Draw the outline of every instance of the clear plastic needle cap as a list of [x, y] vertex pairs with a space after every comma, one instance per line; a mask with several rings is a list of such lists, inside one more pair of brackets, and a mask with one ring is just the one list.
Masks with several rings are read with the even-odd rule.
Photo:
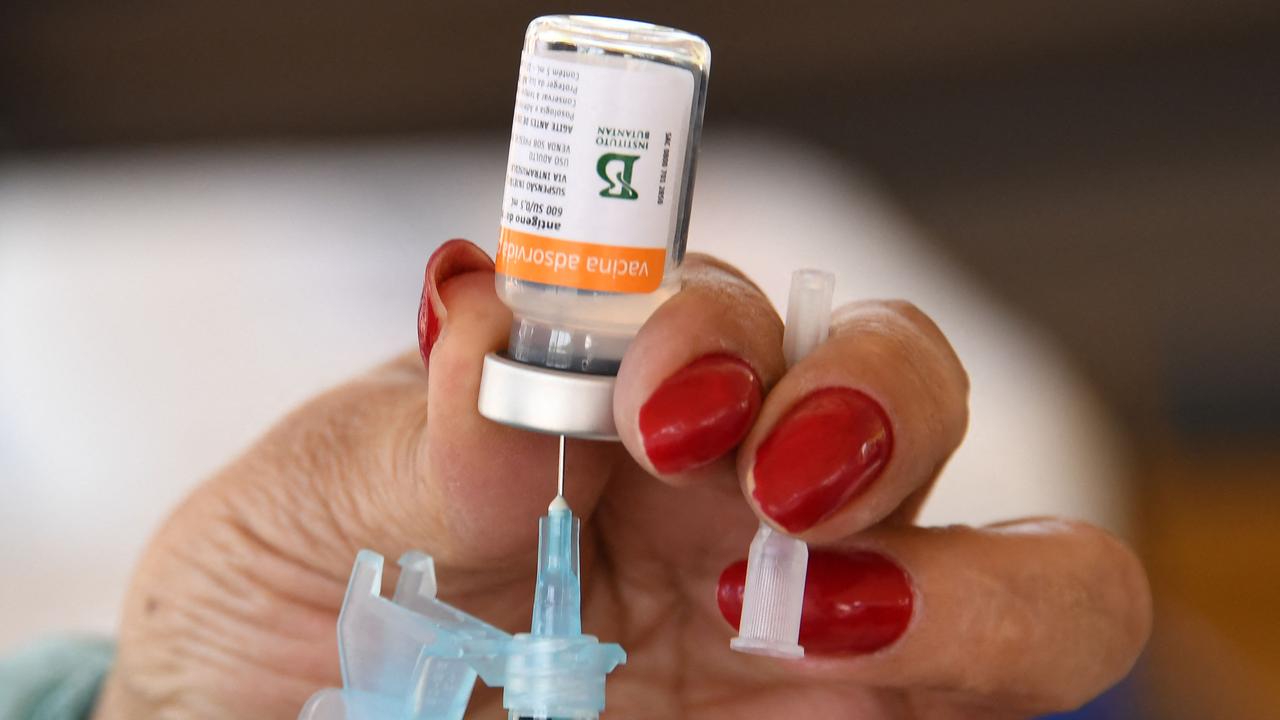
[[[750, 546], [739, 635], [729, 643], [734, 650], [786, 658], [801, 658], [805, 652], [798, 642], [808, 558], [808, 545], [762, 523]], [[798, 270], [792, 274], [784, 337], [784, 352], [789, 368], [826, 340], [829, 333], [834, 282], [833, 274], [816, 270]]]

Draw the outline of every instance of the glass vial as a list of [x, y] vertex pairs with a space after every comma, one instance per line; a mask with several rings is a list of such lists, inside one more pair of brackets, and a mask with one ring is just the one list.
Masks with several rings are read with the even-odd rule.
[[615, 374], [628, 343], [651, 313], [679, 288], [711, 53], [702, 38], [674, 29], [635, 21], [584, 16], [548, 16], [535, 19], [528, 27], [520, 66], [497, 252], [497, 293], [515, 314], [507, 354], [515, 361], [544, 367], [595, 374]]

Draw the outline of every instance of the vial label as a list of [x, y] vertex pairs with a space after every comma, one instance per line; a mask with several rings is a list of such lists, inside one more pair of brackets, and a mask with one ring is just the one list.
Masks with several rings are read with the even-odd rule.
[[528, 281], [583, 290], [625, 293], [647, 293], [658, 289], [677, 228], [695, 80], [689, 71], [661, 63], [612, 55], [577, 55], [575, 62], [525, 53], [522, 57], [507, 170], [496, 272]]

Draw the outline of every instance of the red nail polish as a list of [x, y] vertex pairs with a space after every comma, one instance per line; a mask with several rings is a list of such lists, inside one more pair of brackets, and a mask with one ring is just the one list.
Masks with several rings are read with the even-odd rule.
[[430, 283], [430, 270], [428, 269], [420, 304], [418, 320], [418, 335], [420, 351], [424, 366], [429, 365], [429, 358], [431, 349], [438, 337], [439, 331], [439, 320], [430, 297], [431, 293], [428, 287]]
[[890, 458], [893, 444], [891, 427], [882, 407], [866, 394], [849, 388], [831, 387], [815, 391], [794, 405], [782, 418], [757, 450], [752, 476], [754, 483], [752, 494], [762, 511], [790, 533], [807, 530], [838, 510], [863, 491], [878, 477]]
[[717, 605], [722, 615], [737, 631], [740, 627], [741, 613], [744, 602], [745, 584], [748, 562], [745, 558], [729, 565], [722, 573], [717, 583]]
[[418, 335], [420, 351], [424, 365], [428, 365], [430, 352], [440, 333], [442, 320], [445, 312], [438, 290], [445, 281], [457, 275], [472, 271], [493, 269], [493, 262], [482, 249], [466, 240], [454, 239], [446, 242], [434, 251], [427, 262], [418, 317]]
[[[910, 579], [900, 567], [884, 556], [871, 552], [841, 552], [811, 549], [807, 574], [799, 641], [807, 653], [832, 655], [873, 653], [895, 642], [907, 629], [913, 613], [914, 597]], [[721, 575], [717, 589], [717, 602], [722, 615], [737, 629], [740, 619], [746, 572], [746, 560], [731, 564]]]
[[685, 366], [664, 381], [640, 409], [638, 423], [647, 457], [658, 472], [669, 473], [685, 471], [711, 462], [735, 447], [746, 435], [760, 408], [762, 392], [760, 380], [747, 362], [729, 355], [715, 354], [702, 357]]

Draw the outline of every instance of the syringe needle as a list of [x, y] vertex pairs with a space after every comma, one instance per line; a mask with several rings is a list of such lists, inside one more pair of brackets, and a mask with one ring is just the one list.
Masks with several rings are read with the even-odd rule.
[[569, 506], [564, 498], [565, 452], [566, 443], [564, 435], [559, 435], [559, 452], [558, 471], [557, 494], [549, 506], [549, 512], [564, 511], [569, 510]]
[[566, 440], [564, 435], [559, 435], [559, 453], [557, 495], [562, 497], [564, 493], [565, 465], [565, 454]]

